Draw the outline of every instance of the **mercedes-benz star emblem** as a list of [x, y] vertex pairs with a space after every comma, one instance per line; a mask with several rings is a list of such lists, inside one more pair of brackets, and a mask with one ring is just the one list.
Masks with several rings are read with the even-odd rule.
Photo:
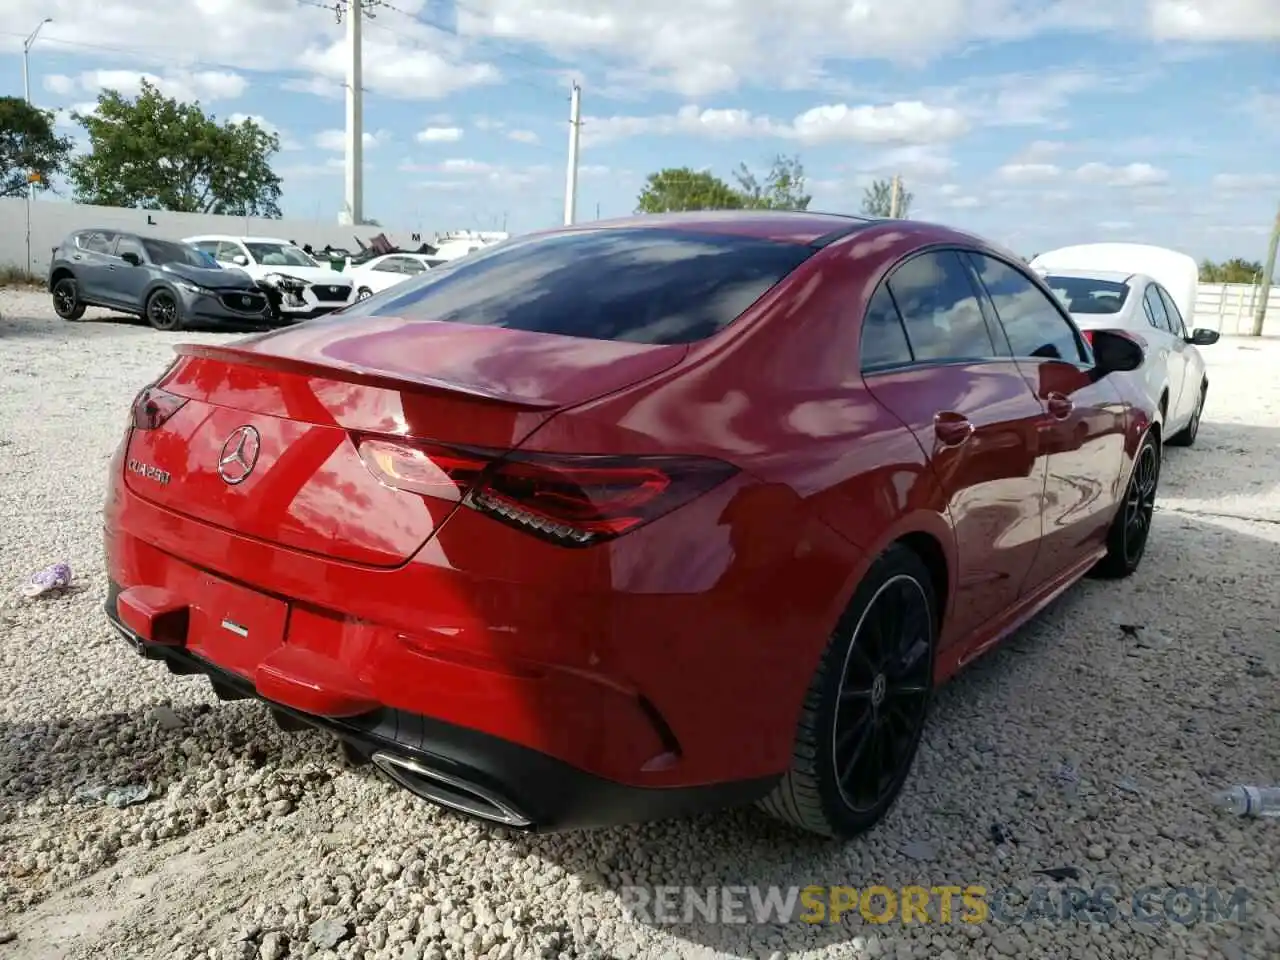
[[254, 427], [246, 425], [236, 428], [225, 441], [220, 452], [217, 468], [219, 474], [226, 483], [233, 485], [243, 482], [252, 472], [258, 459], [260, 448], [260, 435]]

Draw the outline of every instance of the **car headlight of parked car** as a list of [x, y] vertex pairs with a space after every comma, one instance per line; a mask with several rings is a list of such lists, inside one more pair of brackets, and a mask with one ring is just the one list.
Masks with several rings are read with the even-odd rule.
[[177, 288], [185, 293], [196, 295], [204, 294], [210, 292], [208, 289], [188, 280], [178, 280], [173, 282]]

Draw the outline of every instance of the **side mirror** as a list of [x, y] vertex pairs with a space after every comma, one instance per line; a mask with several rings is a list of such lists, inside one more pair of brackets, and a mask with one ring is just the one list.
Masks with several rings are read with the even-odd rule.
[[1206, 346], [1214, 344], [1220, 339], [1220, 333], [1215, 330], [1204, 328], [1195, 328], [1191, 336], [1187, 338], [1187, 342], [1193, 345], [1202, 346]]
[[248, 264], [248, 258], [243, 254], [237, 254], [232, 257], [232, 262], [240, 266], [244, 266]]
[[136, 267], [141, 265], [141, 259], [135, 252], [125, 252], [120, 256], [123, 260], [131, 265]]
[[1095, 363], [1093, 370], [1093, 379], [1098, 380], [1112, 373], [1133, 371], [1141, 367], [1145, 360], [1145, 351], [1142, 345], [1130, 336], [1120, 331], [1112, 330], [1091, 330], [1089, 336], [1094, 355]]

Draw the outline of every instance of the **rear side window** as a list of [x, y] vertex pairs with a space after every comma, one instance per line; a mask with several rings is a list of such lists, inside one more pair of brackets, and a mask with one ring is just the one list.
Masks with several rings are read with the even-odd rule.
[[1027, 277], [1012, 267], [994, 258], [980, 254], [971, 254], [970, 258], [988, 294], [1007, 337], [1014, 357], [1059, 360], [1074, 363], [1085, 363], [1085, 356], [1075, 330], [1051, 299]]
[[1146, 290], [1145, 297], [1148, 308], [1147, 312], [1148, 318], [1153, 326], [1167, 332], [1171, 332], [1171, 326], [1163, 303], [1154, 285], [1149, 285]]
[[651, 228], [593, 230], [510, 241], [477, 251], [394, 288], [395, 295], [374, 298], [341, 311], [341, 319], [364, 315], [455, 322], [585, 338], [655, 344], [683, 344], [705, 339], [724, 329], [760, 297], [815, 252], [812, 247], [751, 237], [718, 235]]
[[1157, 290], [1165, 308], [1169, 323], [1170, 330], [1175, 336], [1186, 337], [1187, 333], [1184, 321], [1178, 308], [1168, 293], [1164, 288], [1157, 286]]
[[861, 369], [863, 373], [910, 363], [913, 359], [911, 350], [901, 318], [886, 285], [881, 285], [870, 301], [862, 327], [859, 348]]
[[952, 251], [939, 251], [916, 256], [896, 269], [887, 283], [902, 316], [915, 361], [983, 359], [994, 359], [997, 355], [975, 288], [959, 257]]

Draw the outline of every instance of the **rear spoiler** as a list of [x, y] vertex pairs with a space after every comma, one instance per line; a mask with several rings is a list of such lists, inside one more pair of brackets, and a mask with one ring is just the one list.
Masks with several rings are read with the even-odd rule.
[[476, 386], [456, 383], [419, 375], [411, 377], [382, 370], [354, 367], [335, 367], [312, 361], [258, 352], [229, 345], [183, 343], [174, 346], [175, 353], [182, 356], [248, 366], [386, 389], [458, 394], [477, 400], [531, 410], [545, 410], [557, 408], [560, 404], [554, 401], [527, 398]]

